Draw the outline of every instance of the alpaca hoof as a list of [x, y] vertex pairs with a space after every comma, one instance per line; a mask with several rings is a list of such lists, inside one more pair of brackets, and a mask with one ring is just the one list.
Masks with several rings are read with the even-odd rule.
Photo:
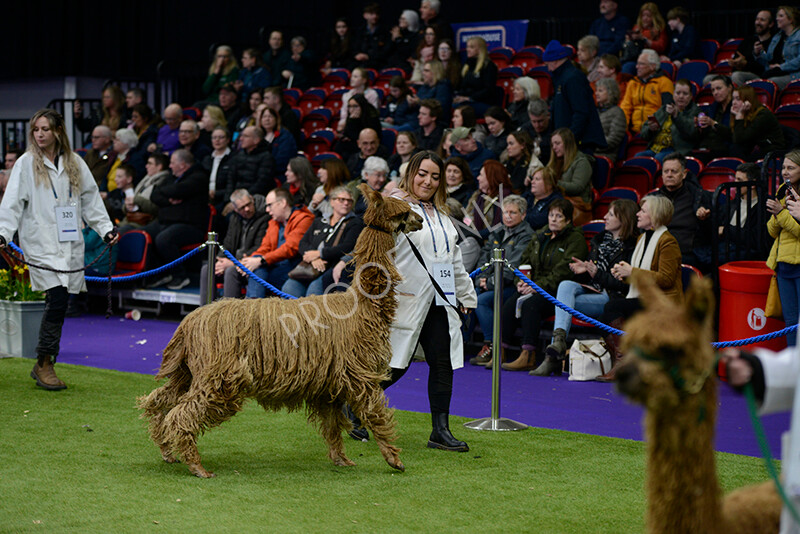
[[390, 463], [389, 465], [395, 469], [396, 469], [401, 472], [405, 472], [405, 467], [403, 463], [400, 461], [398, 459], [396, 463]]
[[206, 471], [201, 465], [198, 464], [194, 465], [189, 465], [189, 469], [191, 473], [200, 478], [212, 478], [216, 476], [213, 472]]
[[334, 465], [338, 466], [347, 467], [355, 466], [357, 464], [348, 458], [338, 458], [333, 460]]

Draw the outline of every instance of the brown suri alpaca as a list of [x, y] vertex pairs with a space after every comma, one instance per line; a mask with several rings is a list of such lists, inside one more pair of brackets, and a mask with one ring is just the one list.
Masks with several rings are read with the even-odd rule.
[[619, 367], [616, 377], [619, 391], [646, 408], [645, 427], [647, 446], [647, 530], [652, 533], [730, 534], [743, 533], [764, 534], [779, 531], [781, 503], [772, 482], [741, 488], [722, 498], [716, 472], [713, 443], [717, 406], [717, 383], [714, 371], [715, 355], [711, 345], [714, 299], [709, 280], [694, 278], [682, 305], [667, 298], [649, 278], [640, 277], [634, 281], [639, 287], [645, 309], [625, 324], [622, 345], [625, 356]]
[[197, 435], [224, 422], [240, 411], [246, 398], [253, 398], [266, 410], [306, 408], [309, 420], [317, 425], [329, 448], [329, 456], [336, 466], [356, 465], [345, 455], [342, 431], [353, 426], [341, 411], [345, 402], [372, 432], [388, 465], [403, 472], [404, 468], [398, 454], [401, 450], [390, 443], [395, 440], [393, 413], [388, 408], [380, 383], [388, 378], [391, 355], [389, 335], [396, 309], [395, 286], [401, 279], [390, 256], [395, 244], [394, 233], [420, 230], [421, 220], [404, 201], [385, 197], [362, 184], [361, 189], [368, 201], [364, 228], [353, 251], [356, 270], [353, 284], [346, 292], [289, 300], [277, 298], [220, 300], [192, 311], [182, 322], [165, 349], [157, 379], [169, 378], [168, 382], [137, 401], [149, 421], [151, 439], [160, 447], [163, 459], [169, 463], [178, 461], [176, 454], [198, 478], [215, 476], [202, 467], [196, 443]]

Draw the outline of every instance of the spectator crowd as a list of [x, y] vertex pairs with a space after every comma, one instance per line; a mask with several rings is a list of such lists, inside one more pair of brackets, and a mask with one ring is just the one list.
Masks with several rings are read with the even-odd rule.
[[[790, 6], [755, 12], [754, 34], [707, 52], [714, 44], [701, 40], [686, 9], [675, 6], [663, 16], [655, 2], [643, 3], [632, 25], [614, 0], [599, 1], [599, 16], [575, 45], [555, 41], [517, 51], [491, 50], [480, 36], [456, 44], [438, 0], [423, 0], [418, 11], [404, 10], [397, 21], [383, 21], [379, 4], [365, 5], [361, 22], [336, 19], [327, 51], [311, 51], [305, 38], [272, 30], [267, 51], [218, 46], [202, 87], [203, 101], [168, 104], [162, 111], [149, 108], [143, 90], [105, 87], [100, 110], [85, 117], [80, 101], [73, 107], [77, 125], [86, 135], [85, 158], [112, 219], [125, 231], [142, 230], [152, 238], [152, 268], [175, 260], [213, 228], [226, 249], [257, 276], [295, 297], [318, 294], [349, 275], [343, 267], [363, 226], [364, 200], [357, 186], [363, 183], [387, 196], [397, 187], [412, 156], [422, 150], [435, 150], [444, 161], [448, 203], [468, 272], [485, 262], [499, 246], [512, 263], [532, 266], [530, 278], [552, 294], [612, 323], [635, 311], [636, 293], [625, 281], [634, 270], [648, 271], [671, 298], [681, 299], [681, 263], [707, 273], [711, 268], [712, 232], [731, 240], [741, 259], [768, 259], [756, 244], [765, 233], [754, 227], [755, 187], [734, 191], [742, 216], [722, 215], [711, 202], [718, 181], [706, 180], [706, 170], [726, 168], [725, 181], [758, 182], [760, 161], [770, 152], [795, 148], [800, 136], [788, 120], [800, 101], [800, 11]], [[509, 350], [504, 368], [546, 375], [559, 371], [570, 326], [567, 316], [556, 314], [556, 333], [545, 354], [535, 354], [539, 331], [554, 307], [509, 272], [498, 289], [491, 276], [477, 276], [478, 318], [486, 346], [472, 361], [491, 368], [493, 292], [503, 292], [504, 346]], [[214, 265], [202, 266], [201, 297], [205, 303], [207, 272], [212, 268], [223, 296], [259, 298], [272, 295], [221, 254]], [[786, 242], [797, 222], [788, 212], [785, 189], [768, 211], [777, 218], [768, 231]], [[784, 244], [774, 267], [783, 278], [782, 295], [794, 288], [799, 257]], [[190, 285], [193, 271], [181, 266], [148, 285], [178, 290]], [[791, 184], [800, 178], [791, 164]], [[788, 312], [797, 314], [796, 294]]]

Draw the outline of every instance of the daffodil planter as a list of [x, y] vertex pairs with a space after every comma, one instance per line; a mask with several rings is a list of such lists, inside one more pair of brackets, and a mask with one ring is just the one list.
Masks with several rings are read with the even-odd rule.
[[45, 301], [10, 301], [0, 300], [0, 356], [36, 358], [35, 350], [37, 345], [40, 327], [45, 308]]

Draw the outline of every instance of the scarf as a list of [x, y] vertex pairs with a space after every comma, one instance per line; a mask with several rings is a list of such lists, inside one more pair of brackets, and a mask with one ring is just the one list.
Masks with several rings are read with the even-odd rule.
[[[661, 236], [667, 231], [667, 226], [661, 226], [652, 231], [652, 235], [648, 241], [646, 234], [641, 236], [637, 243], [632, 256], [631, 265], [633, 268], [637, 268], [645, 270], [651, 270], [653, 258]], [[626, 298], [630, 299], [634, 298], [638, 298], [639, 292], [635, 285], [631, 284]]]
[[[610, 272], [610, 261], [617, 256], [624, 246], [622, 239], [615, 239], [610, 232], [604, 232], [603, 241], [599, 244], [597, 258], [595, 262], [599, 271]], [[597, 290], [602, 291], [606, 289], [594, 278], [590, 284]]]

